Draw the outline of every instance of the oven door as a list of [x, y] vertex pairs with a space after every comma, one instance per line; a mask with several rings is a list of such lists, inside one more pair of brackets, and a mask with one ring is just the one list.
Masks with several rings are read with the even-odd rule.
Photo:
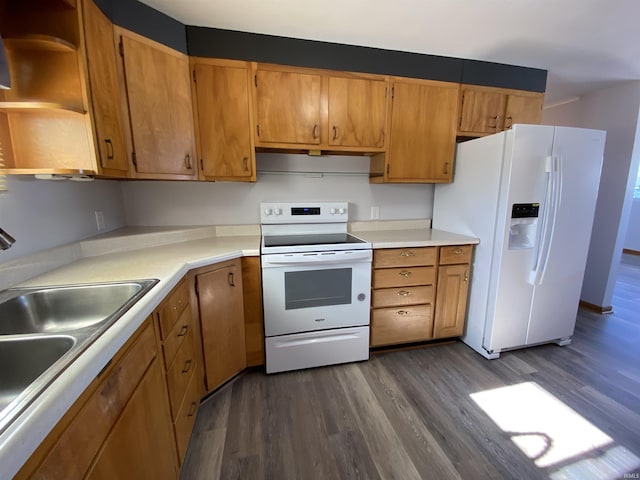
[[344, 327], [369, 325], [372, 250], [356, 250], [354, 251], [339, 251], [262, 255], [263, 299], [266, 337]]

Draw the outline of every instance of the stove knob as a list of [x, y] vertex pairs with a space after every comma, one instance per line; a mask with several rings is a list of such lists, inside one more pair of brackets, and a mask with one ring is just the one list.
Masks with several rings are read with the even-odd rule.
[[340, 214], [344, 214], [346, 213], [346, 209], [344, 208], [339, 208], [339, 212]]
[[267, 208], [264, 210], [264, 214], [267, 216], [271, 215], [273, 212], [271, 208]]
[[330, 212], [332, 215], [336, 214], [336, 209], [334, 208], [330, 208]]
[[275, 208], [274, 210], [274, 214], [277, 215], [281, 215], [282, 213], [282, 209], [278, 208]]

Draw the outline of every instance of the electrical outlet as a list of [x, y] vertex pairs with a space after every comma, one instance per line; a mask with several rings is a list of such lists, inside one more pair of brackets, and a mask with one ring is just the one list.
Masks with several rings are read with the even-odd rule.
[[98, 232], [103, 231], [105, 228], [104, 212], [102, 211], [95, 211], [95, 216], [97, 228]]
[[372, 206], [371, 209], [371, 220], [375, 220], [379, 219], [379, 206]]

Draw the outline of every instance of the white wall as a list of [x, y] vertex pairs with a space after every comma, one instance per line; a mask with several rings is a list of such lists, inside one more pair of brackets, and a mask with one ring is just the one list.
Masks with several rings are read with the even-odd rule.
[[633, 81], [584, 95], [579, 101], [545, 110], [543, 114], [543, 123], [601, 129], [607, 131], [604, 161], [589, 252], [581, 296], [582, 300], [604, 308], [611, 306], [614, 287], [626, 232], [632, 201], [632, 191], [640, 155], [638, 141], [640, 134], [638, 127], [638, 119], [640, 103], [640, 81]]
[[635, 199], [633, 199], [628, 225], [626, 237], [624, 243], [624, 248], [631, 250], [640, 251], [640, 197]]
[[[341, 156], [311, 157], [304, 155], [270, 154], [258, 154], [258, 178], [255, 184], [214, 182], [123, 182], [122, 187], [128, 225], [142, 226], [229, 224], [259, 224], [259, 203], [263, 201], [323, 201], [333, 200], [350, 202], [350, 220], [370, 220], [371, 206], [380, 206], [380, 220], [401, 219], [421, 219], [432, 218], [433, 185], [377, 185], [368, 183], [368, 158]], [[314, 177], [315, 173], [308, 172], [325, 172], [323, 177]], [[277, 173], [287, 169], [288, 173]], [[308, 173], [290, 173], [293, 171]]]
[[37, 180], [32, 176], [9, 176], [7, 179], [8, 191], [0, 193], [0, 227], [9, 233], [16, 239], [16, 243], [8, 250], [0, 251], [0, 264], [41, 250], [83, 239], [98, 234], [94, 212], [101, 209], [104, 213], [106, 232], [125, 225], [125, 218], [120, 185], [118, 181], [97, 180], [89, 182], [55, 181]]

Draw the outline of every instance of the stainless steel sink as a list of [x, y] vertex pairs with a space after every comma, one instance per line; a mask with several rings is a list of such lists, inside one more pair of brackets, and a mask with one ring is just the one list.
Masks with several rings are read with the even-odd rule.
[[154, 279], [134, 281], [10, 289], [0, 292], [0, 433], [78, 357], [92, 343], [159, 281]]
[[0, 365], [4, 366], [0, 370], [0, 410], [2, 410], [32, 384], [35, 380], [74, 346], [76, 342], [72, 336], [50, 336], [48, 337], [31, 337], [6, 340], [0, 339]]
[[119, 309], [127, 305], [145, 286], [142, 282], [117, 283], [65, 286], [7, 291], [12, 297], [0, 303], [0, 335], [38, 333], [56, 333], [85, 328], [107, 320]]

